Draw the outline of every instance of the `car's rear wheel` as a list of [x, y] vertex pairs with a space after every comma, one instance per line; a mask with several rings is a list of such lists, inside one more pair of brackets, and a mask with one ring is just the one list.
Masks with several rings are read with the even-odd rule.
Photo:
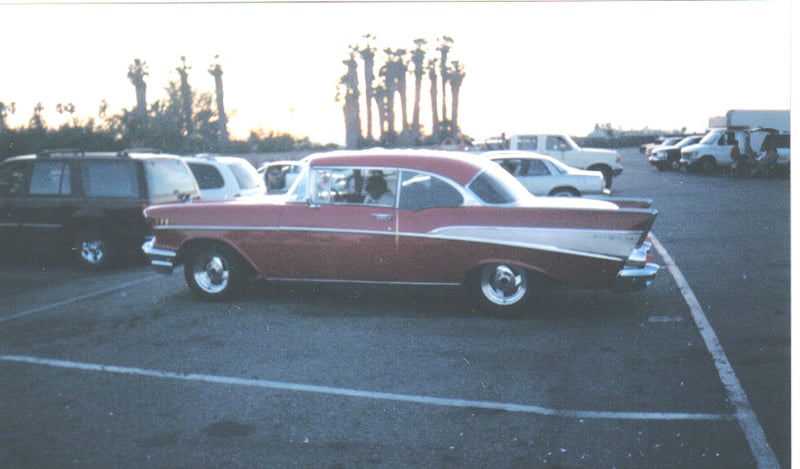
[[559, 187], [552, 190], [549, 194], [550, 196], [565, 197], [576, 197], [581, 195], [577, 189], [570, 187]]
[[115, 250], [113, 244], [107, 231], [99, 228], [83, 228], [78, 231], [73, 244], [73, 250], [80, 265], [93, 270], [101, 270], [110, 266], [115, 254]]
[[481, 267], [476, 274], [473, 286], [483, 309], [493, 313], [509, 314], [518, 312], [527, 302], [531, 294], [528, 272], [523, 268], [506, 264], [490, 264]]
[[245, 277], [243, 269], [243, 264], [236, 253], [226, 246], [219, 244], [206, 243], [192, 248], [185, 257], [184, 270], [184, 276], [187, 284], [193, 293], [198, 297], [209, 300], [218, 300], [230, 298], [243, 289]]

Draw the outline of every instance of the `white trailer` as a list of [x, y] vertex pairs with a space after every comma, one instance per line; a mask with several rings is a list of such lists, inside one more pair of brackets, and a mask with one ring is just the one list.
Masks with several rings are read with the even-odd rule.
[[725, 116], [710, 117], [709, 122], [709, 128], [714, 129], [740, 129], [760, 127], [772, 128], [777, 130], [782, 133], [790, 131], [790, 110], [729, 110]]

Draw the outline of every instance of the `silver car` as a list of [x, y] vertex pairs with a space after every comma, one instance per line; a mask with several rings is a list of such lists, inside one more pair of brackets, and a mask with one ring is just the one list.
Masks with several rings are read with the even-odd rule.
[[605, 185], [602, 173], [598, 171], [581, 170], [567, 165], [560, 161], [548, 156], [526, 151], [497, 151], [483, 154], [498, 163], [519, 180], [532, 194], [542, 196], [571, 196], [594, 195], [610, 195], [610, 190]]

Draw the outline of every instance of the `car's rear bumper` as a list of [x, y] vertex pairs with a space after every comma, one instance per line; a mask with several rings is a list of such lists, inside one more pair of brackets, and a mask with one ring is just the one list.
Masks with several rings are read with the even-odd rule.
[[648, 261], [650, 257], [650, 251], [652, 248], [652, 243], [646, 241], [638, 248], [633, 251], [629, 257], [625, 265], [617, 275], [614, 285], [615, 290], [631, 291], [643, 289], [650, 285], [655, 278], [660, 267], [659, 265]]
[[656, 276], [660, 266], [654, 263], [648, 263], [642, 267], [624, 267], [618, 274], [614, 286], [615, 290], [631, 291], [640, 290], [645, 288], [650, 285]]
[[151, 265], [157, 272], [164, 274], [171, 274], [174, 269], [176, 256], [176, 252], [170, 250], [155, 248], [154, 246], [154, 239], [148, 239], [142, 246], [142, 250], [146, 256], [150, 259]]

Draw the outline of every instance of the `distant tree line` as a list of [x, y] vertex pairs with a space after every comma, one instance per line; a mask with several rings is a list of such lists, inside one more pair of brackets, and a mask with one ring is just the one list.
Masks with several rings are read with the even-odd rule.
[[42, 114], [45, 105], [37, 103], [27, 124], [14, 129], [8, 126], [8, 117], [19, 112], [15, 103], [0, 102], [0, 160], [15, 155], [37, 152], [44, 149], [76, 149], [88, 151], [120, 150], [127, 148], [153, 148], [172, 153], [187, 154], [206, 152], [211, 153], [260, 153], [325, 148], [310, 142], [305, 138], [297, 138], [290, 134], [271, 131], [251, 130], [247, 140], [231, 140], [227, 128], [227, 116], [224, 110], [222, 68], [217, 59], [208, 69], [215, 81], [215, 94], [197, 92], [189, 83], [191, 67], [184, 56], [176, 68], [180, 80], [167, 83], [165, 98], [151, 102], [147, 101], [147, 87], [148, 67], [145, 61], [136, 58], [128, 69], [127, 77], [135, 89], [136, 105], [132, 110], [124, 109], [118, 114], [109, 116], [107, 100], [101, 102], [96, 116], [83, 119], [75, 117], [76, 107], [73, 103], [59, 103], [54, 106], [59, 114], [69, 114], [70, 118], [57, 128], [49, 128]]
[[[381, 55], [377, 54], [376, 37], [366, 33], [361, 44], [350, 46], [349, 57], [342, 62], [348, 69], [340, 79], [337, 100], [343, 101], [346, 142], [348, 148], [368, 147], [377, 145], [390, 147], [424, 145], [436, 145], [449, 142], [456, 143], [470, 140], [461, 134], [458, 124], [458, 110], [461, 85], [466, 74], [464, 66], [458, 60], [448, 61], [448, 55], [455, 42], [451, 37], [443, 36], [437, 39], [436, 50], [438, 57], [428, 58], [427, 40], [419, 38], [413, 41], [415, 48], [410, 51], [402, 48], [384, 48]], [[421, 120], [421, 109], [423, 82], [427, 77], [430, 94], [430, 127], [426, 129]], [[407, 83], [408, 77], [413, 78], [413, 106], [409, 117]], [[363, 84], [360, 84], [359, 60], [363, 71]], [[448, 88], [450, 92], [450, 111], [448, 115]], [[362, 111], [362, 89], [364, 98]]]

